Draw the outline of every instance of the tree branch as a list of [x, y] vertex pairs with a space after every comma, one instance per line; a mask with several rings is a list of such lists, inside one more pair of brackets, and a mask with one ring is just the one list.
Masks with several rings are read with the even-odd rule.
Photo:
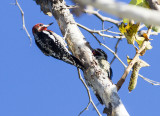
[[22, 18], [23, 28], [25, 31], [27, 35], [30, 40], [30, 47], [32, 43], [32, 38], [31, 38], [29, 33], [25, 25], [24, 13], [22, 9], [17, 0], [16, 0], [15, 5], [17, 5], [19, 9], [21, 12]]
[[[122, 39], [118, 39], [116, 44], [115, 47], [115, 52], [113, 53], [117, 54], [118, 50], [118, 45], [121, 40]], [[110, 64], [112, 64], [116, 58], [116, 56], [114, 56], [113, 59], [112, 59]]]
[[120, 22], [120, 21], [115, 20], [108, 17], [102, 16], [101, 13], [100, 15], [98, 11], [88, 9], [84, 9], [85, 14], [86, 13], [93, 14], [103, 22], [105, 21], [110, 22], [116, 25], [117, 27], [118, 25]]
[[152, 10], [144, 8], [137, 6], [130, 5], [120, 2], [119, 2], [112, 0], [76, 0], [76, 2], [78, 2], [84, 5], [90, 5], [96, 8], [106, 12], [114, 15], [118, 17], [131, 19], [137, 22], [143, 22], [144, 24], [151, 25], [160, 25], [160, 19], [159, 21], [160, 13], [158, 11], [154, 10]]
[[79, 78], [85, 87], [87, 91], [89, 99], [89, 102], [86, 108], [83, 108], [85, 109], [81, 111], [78, 116], [80, 116], [84, 111], [88, 109], [89, 105], [92, 103], [93, 106], [99, 116], [101, 116], [100, 112], [99, 111], [93, 101], [88, 87], [84, 80], [83, 79], [80, 72], [80, 69], [77, 68], [78, 72]]
[[160, 11], [160, 0], [146, 0], [148, 3], [151, 9], [154, 9]]
[[[90, 33], [96, 33], [101, 36], [110, 38], [114, 38], [121, 39], [126, 37], [121, 35], [119, 36], [114, 36], [101, 33], [101, 32], [108, 31], [108, 29], [106, 30], [92, 30], [78, 23], [76, 23], [78, 26], [84, 29]], [[112, 33], [116, 33], [117, 35], [117, 32], [113, 32], [109, 31]], [[119, 32], [118, 34], [120, 34]]]
[[149, 83], [151, 83], [151, 84], [156, 86], [160, 86], [160, 82], [159, 82], [152, 80], [149, 79], [145, 77], [140, 74], [139, 75], [140, 77]]

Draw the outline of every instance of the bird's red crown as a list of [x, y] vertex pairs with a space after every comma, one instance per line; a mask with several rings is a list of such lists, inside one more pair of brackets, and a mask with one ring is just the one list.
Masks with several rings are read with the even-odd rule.
[[44, 25], [43, 23], [39, 23], [35, 25], [34, 25], [32, 29], [32, 33], [40, 32], [44, 30], [47, 30], [47, 26], [48, 27], [54, 23], [47, 24], [49, 25]]

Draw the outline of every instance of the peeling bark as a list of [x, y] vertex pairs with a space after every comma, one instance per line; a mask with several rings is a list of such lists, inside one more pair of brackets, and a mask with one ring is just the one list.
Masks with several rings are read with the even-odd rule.
[[57, 21], [61, 31], [64, 36], [66, 31], [66, 29], [68, 33], [66, 39], [69, 49], [73, 54], [75, 56], [80, 59], [83, 64], [86, 68], [83, 71], [86, 82], [91, 86], [96, 93], [98, 93], [106, 107], [109, 116], [111, 113], [111, 116], [129, 116], [129, 115], [121, 101], [118, 95], [116, 86], [112, 83], [110, 79], [108, 79], [108, 74], [102, 69], [100, 67], [97, 61], [93, 55], [92, 53], [92, 49], [89, 43], [88, 43], [83, 35], [80, 31], [76, 24], [72, 15], [66, 5], [64, 0], [36, 0], [36, 3], [41, 6], [41, 10], [46, 14], [50, 11]]

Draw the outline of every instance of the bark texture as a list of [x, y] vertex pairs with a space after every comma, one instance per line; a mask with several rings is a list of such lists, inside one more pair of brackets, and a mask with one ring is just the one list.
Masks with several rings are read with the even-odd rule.
[[106, 106], [105, 111], [108, 115], [115, 116], [129, 116], [129, 115], [121, 101], [118, 95], [116, 86], [108, 79], [108, 74], [99, 66], [98, 62], [95, 58], [92, 53], [92, 49], [90, 45], [86, 40], [83, 35], [80, 31], [76, 24], [72, 15], [66, 5], [64, 0], [36, 0], [36, 4], [40, 5], [42, 11], [46, 14], [48, 14], [48, 12], [52, 13], [52, 14], [55, 18], [56, 19], [62, 33], [64, 35], [66, 31], [68, 32], [66, 40], [70, 51], [74, 54], [73, 55], [80, 59], [85, 67], [87, 68], [83, 70], [83, 71], [86, 82], [92, 87], [95, 92], [99, 94], [102, 100], [105, 105]]

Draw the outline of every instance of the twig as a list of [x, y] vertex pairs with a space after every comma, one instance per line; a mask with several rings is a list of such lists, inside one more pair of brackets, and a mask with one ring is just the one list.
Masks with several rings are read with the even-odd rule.
[[126, 66], [123, 62], [113, 50], [112, 50], [107, 46], [101, 43], [99, 44], [103, 46], [110, 51], [112, 53], [113, 53], [114, 56], [121, 62], [124, 67]]
[[119, 32], [114, 32], [109, 30], [114, 27], [112, 25], [110, 28], [101, 30], [97, 30], [97, 31], [104, 32], [104, 31], [115, 34], [122, 36], [123, 34]]
[[160, 82], [158, 82], [154, 81], [142, 76], [142, 75], [139, 74], [140, 77], [146, 81], [152, 84], [152, 85], [159, 86], [160, 86]]
[[160, 33], [158, 32], [154, 32], [154, 31], [149, 34], [151, 35], [158, 35]]
[[104, 31], [108, 31], [112, 28], [114, 27], [112, 26], [107, 29], [104, 29], [104, 28], [101, 30], [97, 30], [103, 32]]
[[143, 29], [141, 28], [145, 27], [145, 24], [141, 24], [143, 25], [140, 25], [138, 30]]
[[89, 99], [89, 102], [86, 108], [83, 108], [85, 109], [81, 111], [78, 116], [80, 116], [84, 111], [88, 109], [89, 105], [92, 104], [98, 115], [101, 116], [100, 112], [99, 111], [93, 101], [91, 97], [91, 95], [89, 89], [87, 85], [83, 79], [81, 75], [80, 70], [78, 67], [77, 70], [78, 72], [79, 78], [85, 87], [87, 91]]
[[124, 67], [127, 67], [123, 62], [114, 51], [107, 46], [100, 42], [96, 36], [92, 33], [91, 33], [100, 45], [101, 45], [107, 49], [120, 61]]
[[23, 28], [25, 31], [30, 40], [30, 47], [32, 43], [32, 39], [25, 25], [24, 13], [22, 9], [17, 0], [15, 2], [15, 6], [16, 4], [21, 12], [23, 25]]
[[[140, 30], [139, 33], [141, 36], [143, 33], [147, 33], [149, 31], [147, 30]], [[152, 31], [151, 30], [150, 35], [158, 35], [160, 33], [158, 32]]]
[[148, 32], [147, 30], [148, 39], [151, 33], [152, 27], [152, 26], [152, 25], [148, 27]]
[[98, 13], [98, 11], [91, 10], [85, 9], [84, 12], [86, 13], [93, 14], [103, 22], [106, 21], [110, 22], [116, 25], [117, 27], [120, 22], [116, 20], [112, 19], [108, 17], [102, 16], [102, 15]]
[[145, 45], [146, 41], [144, 41], [141, 48], [139, 49], [133, 59], [129, 64], [124, 73], [120, 79], [117, 83], [116, 86], [117, 86], [117, 90], [119, 90], [125, 81], [126, 78], [133, 66], [137, 61], [137, 60], [139, 57], [141, 52], [145, 49], [146, 45], [146, 43]]
[[[122, 33], [110, 31], [111, 30], [105, 30], [108, 32], [115, 34], [117, 34], [121, 36], [124, 35]], [[102, 29], [102, 31], [103, 31], [103, 30]]]
[[[102, 21], [102, 30], [104, 30], [104, 21]], [[105, 37], [103, 35], [102, 39], [103, 37], [104, 44], [105, 42]], [[104, 31], [101, 33], [104, 34]]]
[[118, 36], [114, 36], [101, 33], [101, 32], [105, 30], [92, 30], [78, 23], [76, 23], [78, 26], [84, 29], [90, 33], [96, 33], [100, 35], [101, 36], [107, 37], [110, 38], [114, 38], [121, 39], [126, 37], [124, 36], [120, 36], [122, 35]]
[[[116, 44], [115, 47], [115, 54], [117, 54], [118, 49], [118, 45], [121, 39], [118, 39]], [[114, 56], [110, 63], [110, 66], [116, 58], [116, 56]]]

